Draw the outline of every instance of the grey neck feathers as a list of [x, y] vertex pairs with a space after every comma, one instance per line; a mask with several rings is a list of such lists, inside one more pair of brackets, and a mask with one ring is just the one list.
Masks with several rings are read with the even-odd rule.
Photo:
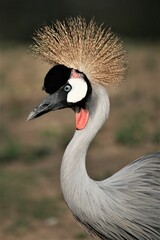
[[[90, 143], [105, 121], [108, 116], [109, 112], [109, 99], [105, 88], [99, 85], [93, 87], [92, 95], [89, 104], [88, 102], [88, 107], [90, 114], [89, 120], [85, 129], [81, 130], [76, 130], [74, 135], [72, 139], [67, 147], [63, 157], [61, 169], [61, 185], [64, 197], [69, 207], [74, 212], [74, 206], [77, 202], [81, 202], [81, 206], [83, 201], [85, 201], [85, 192], [92, 191], [91, 189], [93, 186], [97, 188], [96, 184], [88, 175], [86, 169], [86, 154]], [[77, 208], [76, 204], [75, 208]]]

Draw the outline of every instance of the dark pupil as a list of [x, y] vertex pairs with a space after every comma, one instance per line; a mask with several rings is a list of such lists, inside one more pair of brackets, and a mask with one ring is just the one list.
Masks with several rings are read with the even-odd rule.
[[66, 92], [70, 91], [71, 87], [68, 83], [65, 87], [64, 85], [64, 89]]

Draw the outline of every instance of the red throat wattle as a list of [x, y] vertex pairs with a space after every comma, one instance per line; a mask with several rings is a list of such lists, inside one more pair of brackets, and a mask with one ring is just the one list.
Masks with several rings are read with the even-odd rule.
[[85, 109], [81, 109], [80, 112], [76, 113], [76, 128], [77, 130], [81, 130], [85, 128], [87, 124], [89, 117], [89, 111]]

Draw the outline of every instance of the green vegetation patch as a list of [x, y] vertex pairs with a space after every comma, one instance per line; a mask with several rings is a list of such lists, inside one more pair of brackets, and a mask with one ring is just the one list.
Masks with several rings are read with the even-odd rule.
[[16, 231], [20, 229], [26, 229], [31, 227], [33, 220], [37, 221], [41, 221], [53, 217], [58, 217], [61, 211], [60, 203], [59, 199], [55, 199], [49, 196], [45, 196], [37, 198], [32, 196], [32, 192], [35, 192], [35, 188], [40, 189], [40, 186], [38, 187], [37, 175], [32, 172], [28, 173], [24, 172], [22, 173], [2, 171], [0, 173], [0, 203], [1, 221], [2, 223], [6, 221], [10, 220], [9, 226], [7, 226], [7, 230], [11, 231], [14, 229]]
[[145, 125], [145, 114], [139, 113], [141, 114], [138, 114], [133, 118], [127, 122], [126, 122], [116, 131], [115, 136], [116, 142], [120, 143], [121, 144], [132, 146], [139, 144], [146, 139], [147, 135], [147, 131]]
[[6, 164], [12, 162], [16, 160], [24, 161], [28, 163], [33, 163], [43, 159], [48, 156], [52, 153], [52, 148], [48, 146], [44, 145], [41, 145], [37, 147], [24, 146], [17, 140], [12, 139], [8, 139], [0, 150], [0, 163]]
[[78, 240], [83, 239], [89, 238], [88, 237], [88, 236], [85, 232], [81, 232], [75, 235], [75, 239], [80, 239]]
[[158, 129], [158, 131], [154, 134], [153, 138], [153, 142], [158, 144], [159, 142], [160, 144], [160, 129]]

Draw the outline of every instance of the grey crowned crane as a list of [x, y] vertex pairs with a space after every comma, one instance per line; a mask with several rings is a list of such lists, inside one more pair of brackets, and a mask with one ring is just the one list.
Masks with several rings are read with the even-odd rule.
[[103, 26], [98, 26], [92, 19], [87, 25], [86, 20], [80, 17], [66, 19], [62, 22], [58, 21], [51, 26], [47, 26], [37, 31], [35, 38], [35, 44], [32, 50], [43, 60], [49, 62], [52, 66], [45, 78], [43, 88], [48, 94], [47, 98], [29, 114], [28, 120], [36, 118], [50, 111], [66, 108], [71, 108], [75, 112], [76, 120], [76, 129], [73, 137], [66, 149], [63, 157], [60, 176], [63, 195], [68, 206], [75, 218], [89, 234], [100, 239], [113, 240], [160, 240], [160, 153], [144, 156], [134, 161], [110, 177], [102, 181], [95, 181], [88, 176], [86, 169], [86, 153], [91, 142], [108, 117], [110, 105], [107, 91], [107, 87], [122, 80], [126, 70], [126, 55], [122, 43], [109, 29], [107, 32]]

